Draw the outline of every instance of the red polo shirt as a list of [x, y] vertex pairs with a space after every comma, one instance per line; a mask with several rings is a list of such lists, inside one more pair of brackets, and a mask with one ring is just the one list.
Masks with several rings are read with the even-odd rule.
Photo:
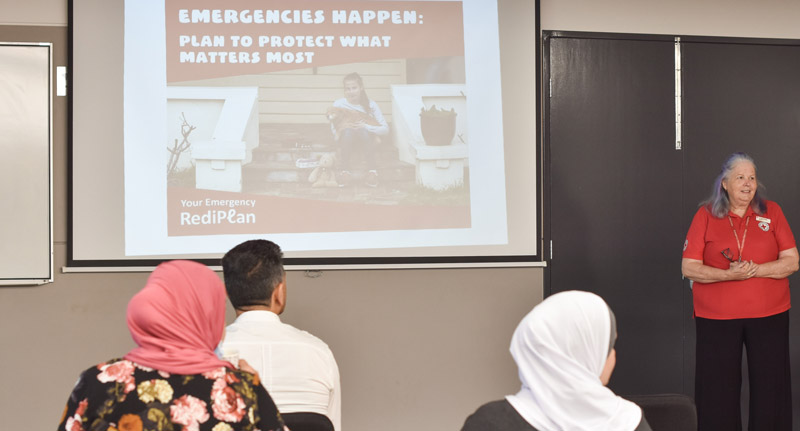
[[[735, 228], [740, 242], [744, 239], [742, 259], [760, 264], [776, 260], [780, 251], [795, 247], [795, 239], [779, 205], [768, 200], [765, 214], [757, 215], [750, 207], [743, 218], [729, 212], [732, 227], [728, 217], [715, 218], [705, 206], [700, 208], [695, 215], [688, 232], [684, 246], [683, 258], [702, 260], [704, 265], [727, 270], [731, 263], [723, 256], [722, 251], [729, 248], [731, 258], [738, 261], [739, 251], [733, 229]], [[705, 283], [693, 282], [693, 295], [695, 316], [712, 319], [733, 319], [767, 317], [790, 309], [789, 279], [753, 278], [745, 280]]]

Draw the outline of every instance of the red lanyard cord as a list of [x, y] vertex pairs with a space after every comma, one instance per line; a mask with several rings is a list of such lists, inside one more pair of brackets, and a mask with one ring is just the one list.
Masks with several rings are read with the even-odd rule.
[[738, 262], [742, 262], [742, 253], [745, 243], [750, 217], [749, 215], [746, 219], [745, 227], [741, 243], [739, 240], [738, 234], [736, 230], [733, 225], [732, 218], [728, 214], [728, 218], [736, 240], [739, 254]]

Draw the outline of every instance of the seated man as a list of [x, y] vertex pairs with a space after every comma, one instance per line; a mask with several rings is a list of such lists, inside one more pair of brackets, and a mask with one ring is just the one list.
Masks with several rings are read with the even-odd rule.
[[238, 245], [229, 251], [222, 259], [222, 264], [226, 290], [238, 318], [228, 327], [221, 349], [225, 351], [238, 351], [240, 359], [244, 359], [258, 371], [263, 385], [267, 388], [281, 413], [308, 412], [323, 414], [331, 420], [336, 431], [341, 430], [341, 397], [338, 367], [331, 351], [325, 343], [313, 335], [281, 322], [279, 315], [283, 312], [286, 302], [286, 277], [282, 262], [282, 252], [279, 246], [267, 240], [251, 240]]

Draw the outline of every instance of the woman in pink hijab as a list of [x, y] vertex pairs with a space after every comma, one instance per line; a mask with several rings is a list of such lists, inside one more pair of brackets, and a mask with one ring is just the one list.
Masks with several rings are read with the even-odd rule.
[[235, 368], [232, 364], [217, 358], [213, 351], [223, 337], [226, 299], [224, 287], [218, 276], [204, 265], [190, 261], [171, 261], [159, 265], [150, 276], [144, 288], [130, 300], [127, 311], [127, 323], [132, 336], [138, 346], [122, 358], [104, 362], [83, 372], [69, 399], [58, 431], [108, 430], [184, 430], [188, 431], [283, 430], [283, 423], [273, 401], [258, 380], [258, 376]]

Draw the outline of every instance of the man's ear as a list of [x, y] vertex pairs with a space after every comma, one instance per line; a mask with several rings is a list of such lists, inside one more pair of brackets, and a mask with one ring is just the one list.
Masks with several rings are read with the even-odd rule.
[[285, 306], [286, 300], [286, 279], [284, 278], [275, 288], [272, 293], [271, 300], [271, 304], [273, 308], [282, 311]]

